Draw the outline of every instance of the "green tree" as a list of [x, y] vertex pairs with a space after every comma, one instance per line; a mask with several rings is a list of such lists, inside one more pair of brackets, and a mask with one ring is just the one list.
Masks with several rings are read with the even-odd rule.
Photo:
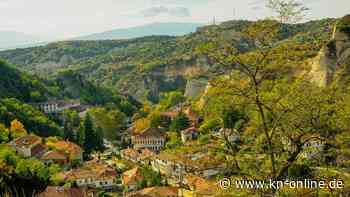
[[6, 125], [0, 124], [0, 144], [3, 143], [7, 143], [9, 140], [9, 136], [10, 138], [9, 134], [10, 134], [9, 130], [4, 126]]
[[163, 93], [161, 96], [160, 105], [161, 105], [163, 109], [167, 109], [185, 101], [185, 98], [182, 92], [177, 91], [173, 91], [175, 92]]
[[190, 125], [190, 121], [187, 116], [183, 113], [181, 113], [177, 115], [171, 123], [170, 128], [171, 131], [175, 131], [178, 132], [183, 130], [189, 127]]
[[281, 22], [284, 23], [296, 23], [300, 21], [304, 18], [305, 18], [305, 12], [310, 9], [306, 7], [300, 2], [295, 0], [268, 0], [267, 7], [277, 14], [276, 18]]
[[242, 115], [240, 112], [232, 108], [230, 108], [225, 110], [224, 111], [223, 118], [223, 123], [225, 128], [234, 129], [236, 125], [237, 122], [242, 119], [243, 116]]
[[103, 150], [103, 136], [102, 129], [99, 127], [95, 128], [93, 122], [88, 112], [83, 122], [83, 128], [84, 138], [83, 142], [84, 152], [87, 155], [93, 152], [94, 151], [99, 151]]
[[85, 138], [84, 136], [83, 148], [84, 146], [84, 151], [86, 154], [90, 154], [96, 148], [97, 142], [95, 131], [92, 120], [88, 112], [83, 122], [83, 131]]
[[97, 107], [89, 110], [90, 115], [93, 119], [96, 126], [101, 128], [101, 131], [104, 137], [109, 140], [116, 140], [118, 136], [118, 132], [120, 135], [120, 133], [125, 126], [126, 122], [126, 115], [122, 112], [116, 109], [113, 109], [109, 110], [105, 108]]

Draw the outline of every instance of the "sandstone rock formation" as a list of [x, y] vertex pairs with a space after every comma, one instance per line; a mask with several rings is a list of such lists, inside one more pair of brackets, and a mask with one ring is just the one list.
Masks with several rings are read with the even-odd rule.
[[333, 35], [332, 40], [325, 45], [316, 57], [312, 61], [312, 68], [310, 74], [311, 80], [315, 83], [320, 86], [325, 86], [331, 83], [336, 80], [343, 81], [344, 76], [350, 73], [350, 15], [344, 17], [336, 24]]

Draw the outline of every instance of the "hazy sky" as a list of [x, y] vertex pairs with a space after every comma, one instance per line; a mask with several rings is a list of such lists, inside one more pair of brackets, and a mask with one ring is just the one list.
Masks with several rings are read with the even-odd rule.
[[[155, 22], [195, 22], [208, 23], [213, 20], [214, 15], [218, 22], [233, 19], [256, 19], [271, 15], [270, 11], [264, 8], [264, 0], [0, 0], [0, 30], [9, 30], [44, 36], [64, 38], [104, 31], [112, 29], [130, 27]], [[331, 17], [339, 17], [350, 13], [350, 0], [302, 0], [311, 9], [308, 15], [308, 19]]]

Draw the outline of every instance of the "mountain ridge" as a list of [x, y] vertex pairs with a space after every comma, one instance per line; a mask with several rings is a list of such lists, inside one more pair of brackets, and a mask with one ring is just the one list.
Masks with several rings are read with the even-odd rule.
[[178, 36], [187, 34], [196, 31], [197, 28], [204, 24], [198, 23], [152, 23], [150, 24], [126, 28], [115, 29], [111, 30], [79, 37], [70, 39], [68, 40], [105, 40], [126, 39], [135, 38], [155, 35], [159, 35]]

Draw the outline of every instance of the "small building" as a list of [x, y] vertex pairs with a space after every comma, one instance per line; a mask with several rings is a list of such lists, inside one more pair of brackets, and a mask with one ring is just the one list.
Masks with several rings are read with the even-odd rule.
[[306, 159], [311, 159], [318, 158], [320, 157], [322, 152], [323, 152], [325, 146], [324, 141], [323, 141], [319, 139], [313, 139], [315, 140], [311, 140], [304, 144], [303, 149], [301, 156], [305, 158]]
[[51, 114], [60, 113], [67, 109], [79, 109], [81, 105], [80, 102], [74, 101], [68, 102], [70, 101], [59, 101], [53, 100], [48, 102], [38, 103], [37, 105], [41, 111], [42, 111], [47, 114]]
[[43, 145], [41, 144], [41, 140], [42, 141], [40, 137], [32, 135], [28, 135], [26, 136], [20, 137], [16, 139], [11, 142], [10, 143], [11, 146], [16, 149], [17, 152], [24, 157], [28, 157], [26, 158], [33, 157], [39, 157], [48, 149]]
[[74, 163], [81, 164], [83, 161], [83, 150], [81, 147], [74, 143], [68, 141], [60, 140], [59, 141], [52, 143], [51, 142], [51, 147], [55, 149], [56, 150], [63, 152], [68, 156], [69, 161], [71, 164]]
[[144, 178], [142, 174], [141, 169], [138, 167], [136, 167], [123, 173], [122, 178], [122, 183], [126, 190], [126, 191], [130, 192], [131, 191], [136, 191], [138, 186], [140, 182], [144, 180]]
[[[195, 196], [208, 197], [212, 197], [217, 196], [217, 194], [220, 190], [216, 182], [207, 180], [198, 176], [186, 176], [184, 180], [184, 184], [190, 189], [188, 190], [181, 190], [183, 191], [182, 194], [188, 193], [191, 194], [186, 196]], [[187, 195], [182, 195], [185, 196]]]
[[133, 134], [131, 138], [134, 149], [138, 150], [145, 149], [151, 149], [149, 150], [160, 152], [158, 151], [162, 150], [165, 145], [166, 135], [165, 130], [161, 128], [148, 128], [142, 131], [143, 132]]
[[187, 107], [184, 111], [184, 113], [188, 118], [190, 120], [191, 126], [196, 127], [203, 121], [202, 117], [201, 117], [195, 112], [193, 110], [191, 106]]
[[160, 113], [160, 116], [165, 119], [170, 121], [173, 120], [181, 113], [185, 114], [190, 121], [191, 126], [197, 127], [203, 120], [197, 113], [193, 111], [192, 106], [188, 103], [181, 103], [176, 106], [171, 108], [169, 111], [163, 112]]
[[85, 163], [85, 165], [81, 167], [61, 174], [65, 181], [74, 181], [80, 187], [88, 186], [89, 187], [106, 189], [106, 190], [115, 188], [117, 185], [117, 172], [111, 167], [106, 164], [95, 161], [93, 161]]
[[38, 197], [93, 197], [94, 195], [95, 194], [91, 191], [86, 190], [88, 189], [78, 188], [69, 188], [63, 187], [49, 186], [41, 193], [40, 193]]
[[148, 149], [142, 149], [140, 153], [139, 154], [138, 160], [141, 164], [146, 165], [150, 165], [151, 161], [151, 160], [156, 154], [156, 153]]
[[139, 152], [137, 150], [130, 148], [126, 148], [128, 149], [123, 149], [121, 152], [121, 158], [132, 162], [137, 163], [139, 160]]
[[61, 166], [68, 165], [69, 161], [69, 159], [67, 155], [64, 152], [56, 150], [52, 150], [52, 151], [45, 152], [41, 158], [42, 161], [46, 164], [50, 164], [52, 163], [57, 164]]
[[218, 133], [215, 134], [216, 137], [220, 138], [225, 141], [227, 140], [231, 143], [238, 143], [240, 140], [240, 136], [239, 132], [235, 129], [221, 128]]
[[179, 188], [175, 187], [149, 187], [151, 188], [146, 188], [142, 190], [134, 192], [127, 193], [125, 196], [128, 197], [179, 197]]
[[191, 127], [185, 130], [181, 131], [181, 139], [183, 143], [187, 143], [185, 142], [190, 141], [196, 139], [198, 136], [198, 129], [194, 127]]
[[217, 175], [221, 172], [225, 172], [226, 167], [223, 160], [216, 159], [211, 156], [206, 154], [202, 155], [183, 155], [171, 154], [163, 152], [153, 158], [152, 163], [151, 161], [153, 170], [157, 171], [166, 176], [168, 179], [169, 184], [174, 185], [179, 185], [183, 180], [185, 176], [192, 175], [199, 176], [203, 178], [210, 178]]

